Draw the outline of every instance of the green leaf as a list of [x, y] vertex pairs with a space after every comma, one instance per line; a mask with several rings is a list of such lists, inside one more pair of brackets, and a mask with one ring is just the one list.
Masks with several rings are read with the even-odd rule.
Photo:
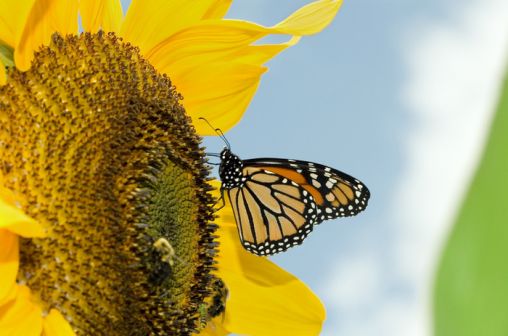
[[506, 77], [498, 106], [484, 154], [463, 204], [451, 235], [443, 253], [436, 278], [434, 297], [434, 328], [436, 336], [477, 336], [481, 335], [494, 336], [508, 336], [508, 77]]

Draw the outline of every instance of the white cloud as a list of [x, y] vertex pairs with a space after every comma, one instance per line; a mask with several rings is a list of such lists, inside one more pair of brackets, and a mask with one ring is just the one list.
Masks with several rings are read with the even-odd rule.
[[[394, 240], [386, 243], [390, 260], [386, 262], [386, 255], [378, 255], [374, 249], [363, 249], [358, 255], [350, 257], [351, 263], [338, 263], [335, 277], [322, 292], [332, 295], [327, 303], [330, 314], [338, 314], [337, 324], [329, 328], [344, 336], [380, 335], [401, 336], [422, 336], [431, 334], [431, 307], [432, 283], [439, 253], [482, 150], [508, 56], [508, 2], [504, 0], [474, 0], [457, 8], [449, 20], [416, 25], [412, 23], [406, 29], [411, 35], [401, 41], [401, 50], [407, 62], [407, 77], [402, 98], [415, 125], [403, 140], [406, 145], [405, 173], [401, 178], [391, 211], [394, 217]], [[379, 267], [390, 264], [390, 271]]]
[[387, 290], [384, 279], [387, 270], [383, 268], [376, 255], [367, 252], [347, 259], [340, 263], [340, 268], [331, 276], [331, 280], [327, 285], [327, 300], [336, 303], [328, 308], [329, 322], [335, 324], [327, 326], [328, 330], [333, 330], [333, 335], [358, 336], [393, 336], [395, 328], [402, 335], [422, 336], [415, 328], [415, 316], [407, 316], [406, 312], [409, 306], [414, 305], [409, 298], [400, 295], [390, 296], [386, 294]]
[[414, 310], [415, 303], [406, 295], [399, 295], [390, 292], [386, 285], [386, 270], [379, 261], [379, 257], [371, 253], [365, 252], [354, 257], [347, 259], [340, 263], [340, 267], [331, 277], [331, 281], [326, 285], [327, 301], [335, 304], [327, 307], [331, 325], [327, 325], [327, 330], [333, 330], [332, 335], [359, 336], [386, 336], [401, 335], [424, 336], [418, 329], [416, 317], [407, 314], [408, 309]]
[[363, 255], [351, 259], [345, 260], [341, 263], [341, 267], [331, 276], [332, 281], [328, 285], [328, 296], [337, 303], [336, 308], [343, 310], [356, 310], [372, 302], [373, 298], [380, 292], [379, 286], [382, 275], [379, 269], [378, 262], [374, 256]]

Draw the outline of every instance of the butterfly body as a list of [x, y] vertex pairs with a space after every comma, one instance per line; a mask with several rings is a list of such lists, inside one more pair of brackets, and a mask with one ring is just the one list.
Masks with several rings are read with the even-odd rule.
[[293, 246], [301, 244], [316, 224], [328, 219], [352, 216], [365, 209], [370, 195], [368, 189], [358, 180], [333, 168], [311, 162], [295, 160], [271, 158], [261, 158], [242, 160], [226, 148], [220, 153], [221, 163], [218, 171], [222, 182], [221, 193], [227, 195], [232, 207], [242, 245], [249, 251], [258, 255], [270, 255], [284, 251]]
[[222, 183], [222, 189], [231, 189], [237, 187], [242, 187], [246, 180], [246, 179], [243, 175], [243, 163], [241, 159], [236, 155], [232, 153], [229, 149], [225, 148], [220, 155], [221, 163], [219, 167], [219, 175], [221, 179]]

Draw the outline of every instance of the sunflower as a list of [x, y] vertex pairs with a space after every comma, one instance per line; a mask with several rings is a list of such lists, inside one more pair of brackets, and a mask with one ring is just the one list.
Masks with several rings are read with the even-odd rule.
[[[0, 61], [7, 71], [0, 71], [0, 300], [0, 335], [41, 335], [104, 334], [108, 335], [191, 334], [223, 335], [231, 332], [255, 335], [309, 335], [319, 333], [325, 312], [320, 302], [303, 283], [266, 259], [248, 254], [240, 247], [231, 210], [227, 206], [215, 216], [213, 206], [218, 195], [211, 183], [200, 135], [209, 135], [211, 130], [197, 120], [201, 116], [226, 132], [238, 122], [255, 93], [267, 61], [306, 35], [318, 33], [332, 21], [342, 1], [320, 0], [303, 7], [273, 27], [224, 18], [231, 0], [169, 0], [133, 1], [124, 17], [119, 1], [11, 0], [0, 3]], [[254, 44], [260, 39], [271, 34], [288, 35], [288, 42], [276, 44]], [[85, 32], [78, 33], [78, 18]]]

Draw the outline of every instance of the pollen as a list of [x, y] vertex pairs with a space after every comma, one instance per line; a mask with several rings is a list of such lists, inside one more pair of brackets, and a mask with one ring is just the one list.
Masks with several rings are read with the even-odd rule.
[[48, 235], [44, 238], [22, 240], [20, 250], [20, 266], [18, 282], [28, 284], [45, 312], [56, 307], [79, 335], [187, 335], [199, 330], [201, 323], [199, 309], [211, 294], [216, 247], [213, 202], [207, 182], [209, 173], [200, 141], [181, 104], [181, 97], [167, 76], [159, 74], [140, 54], [138, 49], [124, 42], [111, 33], [86, 34], [78, 36], [53, 36], [51, 43], [37, 52], [29, 72], [22, 72], [10, 67], [6, 85], [0, 87], [0, 172], [5, 186], [14, 192], [18, 206], [29, 215], [44, 225]]

